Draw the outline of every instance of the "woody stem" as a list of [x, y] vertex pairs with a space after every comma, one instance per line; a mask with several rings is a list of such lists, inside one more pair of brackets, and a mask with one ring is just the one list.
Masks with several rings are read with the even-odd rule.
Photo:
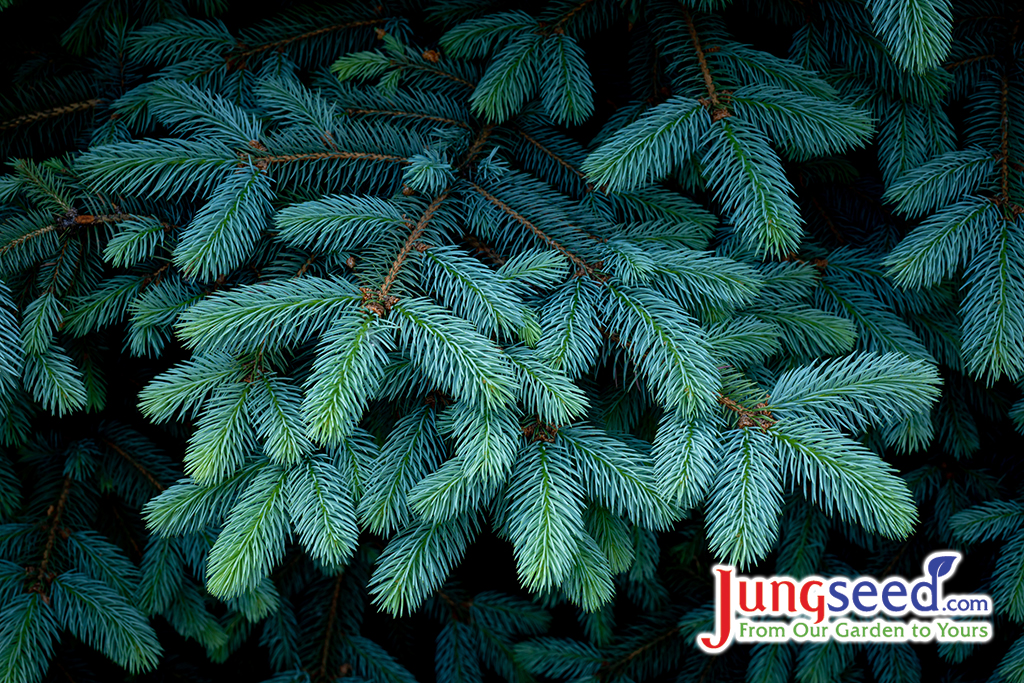
[[64, 508], [69, 494], [72, 481], [70, 476], [65, 476], [58, 500], [50, 516], [49, 528], [40, 565], [36, 573], [36, 578], [30, 590], [39, 590], [46, 577], [49, 563], [51, 559]]
[[709, 101], [712, 109], [718, 109], [720, 105], [713, 78], [707, 63], [705, 54], [698, 36], [695, 25], [688, 10], [682, 9], [683, 16], [686, 23], [690, 37], [695, 49], [707, 92]]
[[560, 252], [565, 256], [581, 270], [589, 275], [594, 276], [595, 268], [580, 257], [570, 251], [558, 242], [546, 234], [542, 230], [502, 201], [475, 183], [469, 182], [473, 189], [494, 205], [532, 232], [546, 243]]
[[328, 615], [323, 644], [321, 649], [320, 664], [314, 680], [327, 680], [327, 671], [330, 649], [333, 633], [334, 624], [336, 617], [339, 597], [343, 574], [339, 574], [335, 580]]
[[1005, 74], [1001, 80], [1000, 99], [1000, 131], [1001, 135], [1000, 154], [1000, 172], [1001, 176], [1000, 191], [1000, 200], [1005, 206], [1009, 201], [1009, 128], [1008, 105], [1008, 80]]
[[382, 297], [387, 296], [405, 261], [417, 241], [422, 235], [429, 222], [440, 206], [449, 195], [447, 188], [439, 197], [435, 198], [425, 211], [409, 235], [392, 265], [379, 291]]

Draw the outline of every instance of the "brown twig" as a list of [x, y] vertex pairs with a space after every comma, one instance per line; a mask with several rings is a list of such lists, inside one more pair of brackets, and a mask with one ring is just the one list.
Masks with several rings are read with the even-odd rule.
[[447, 604], [454, 622], [469, 623], [472, 621], [466, 611], [473, 605], [472, 601], [462, 601], [456, 602], [453, 598], [443, 591], [439, 589], [434, 592]]
[[271, 42], [261, 46], [246, 50], [244, 45], [240, 43], [233, 49], [242, 51], [229, 53], [225, 59], [225, 64], [229, 69], [234, 68], [242, 69], [246, 68], [246, 62], [247, 58], [269, 50], [280, 49], [291, 43], [304, 40], [335, 31], [351, 28], [357, 28], [385, 23], [386, 19], [375, 19], [343, 23], [320, 28], [295, 36]]
[[148, 274], [143, 281], [143, 287], [148, 287], [150, 284], [159, 283], [162, 278], [164, 273], [172, 267], [172, 263], [168, 262], [152, 273]]
[[797, 256], [796, 252], [792, 252], [782, 257], [781, 261], [785, 262], [805, 264], [809, 263], [818, 270], [823, 273], [828, 266], [828, 260], [824, 258], [813, 258], [808, 261]]
[[320, 658], [320, 664], [316, 674], [313, 680], [326, 680], [328, 677], [327, 670], [334, 625], [336, 618], [341, 585], [344, 574], [340, 572], [335, 580], [328, 615], [323, 644], [322, 643]]
[[52, 665], [56, 666], [67, 680], [71, 683], [76, 683], [75, 680], [67, 670], [60, 662], [58, 658], [54, 658], [51, 662]]
[[41, 593], [44, 603], [49, 604], [46, 588], [52, 578], [48, 570], [57, 536], [61, 529], [60, 522], [69, 494], [72, 481], [71, 476], [65, 476], [56, 505], [49, 508], [47, 514], [49, 528], [40, 565], [35, 571], [36, 579], [27, 591]]
[[125, 460], [141, 473], [146, 480], [159, 492], [163, 492], [166, 487], [161, 484], [152, 473], [126, 452], [109, 439], [103, 438], [100, 440], [109, 448]]
[[88, 110], [100, 104], [103, 100], [96, 98], [60, 106], [49, 109], [22, 115], [0, 123], [0, 131], [9, 130], [27, 124], [42, 120], [80, 111]]
[[115, 222], [126, 220], [133, 216], [127, 214], [115, 213], [117, 214], [95, 215], [75, 215], [74, 222], [79, 225], [88, 225]]
[[350, 160], [358, 160], [381, 161], [404, 164], [408, 163], [408, 159], [402, 156], [371, 153], [339, 151], [329, 152], [304, 153], [268, 156], [264, 157], [254, 156], [247, 153], [242, 154], [243, 160], [250, 160], [255, 167], [265, 170], [270, 164], [290, 163], [300, 161], [311, 161], [341, 159]]
[[472, 143], [463, 158], [456, 167], [456, 170], [461, 170], [467, 166], [475, 160], [482, 150], [483, 146], [489, 138], [491, 132], [495, 125], [491, 124], [484, 127], [478, 132]]
[[405, 260], [423, 233], [428, 224], [436, 212], [449, 195], [449, 191], [445, 190], [442, 194], [433, 200], [410, 233], [403, 246], [392, 265], [379, 291], [382, 296], [387, 296]]
[[813, 192], [809, 187], [802, 174], [800, 174], [797, 179], [799, 189], [807, 191], [810, 200], [816, 210], [823, 220], [830, 231], [840, 243], [845, 245], [846, 241], [838, 230], [823, 206]]
[[414, 249], [424, 251], [427, 247], [418, 241], [436, 212], [449, 195], [448, 188], [443, 193], [432, 201], [411, 231], [392, 264], [380, 287], [376, 289], [367, 287], [360, 287], [363, 297], [363, 304], [365, 308], [378, 317], [386, 316], [398, 299], [390, 295], [390, 291], [410, 252]]
[[404, 118], [413, 118], [443, 123], [460, 127], [467, 129], [471, 128], [469, 124], [455, 119], [397, 110], [368, 109], [362, 108], [345, 108], [345, 113], [351, 115], [386, 115]]
[[711, 670], [711, 668], [715, 660], [711, 657], [706, 657], [706, 662], [702, 668], [701, 673], [696, 683], [703, 683], [706, 679]]
[[309, 256], [305, 261], [297, 272], [295, 276], [296, 278], [301, 277], [306, 273], [316, 259], [317, 255], [314, 253]]
[[143, 551], [138, 544], [132, 534], [130, 528], [121, 513], [118, 511], [116, 506], [111, 506], [110, 510], [114, 516], [129, 542], [134, 552], [134, 556], [138, 559], [141, 559], [143, 555]]
[[553, 159], [560, 165], [578, 177], [585, 183], [588, 192], [594, 188], [587, 181], [585, 174], [560, 156], [555, 153], [520, 128], [516, 127], [516, 132], [543, 153]]
[[706, 60], [705, 52], [702, 48], [692, 17], [687, 9], [681, 10], [692, 42], [693, 43], [708, 95], [706, 106], [711, 110], [712, 122], [732, 115], [727, 107], [720, 103], [718, 94], [715, 87], [714, 81]]
[[986, 55], [981, 55], [943, 64], [943, 68], [947, 70], [951, 70], [970, 63], [996, 58], [994, 54], [984, 54]]
[[1008, 104], [1008, 78], [1004, 75], [1001, 80], [1000, 99], [1000, 128], [1001, 132], [1000, 155], [1000, 202], [1004, 205], [1009, 204], [1009, 127]]
[[450, 73], [441, 69], [429, 67], [421, 64], [409, 63], [399, 64], [406, 68], [416, 69], [437, 75], [457, 83], [468, 89], [472, 90], [476, 88], [476, 83], [472, 82]]
[[502, 201], [477, 184], [470, 181], [470, 185], [480, 194], [491, 203], [532, 232], [543, 241], [563, 254], [581, 271], [599, 281], [603, 279], [596, 268], [580, 257], [570, 251], [531, 222]]
[[55, 223], [36, 230], [13, 240], [9, 243], [0, 248], [0, 256], [4, 255], [7, 252], [35, 238], [53, 231], [58, 227]]
[[590, 4], [595, 0], [582, 0], [568, 12], [561, 17], [555, 24], [553, 24], [549, 32], [552, 34], [563, 34], [565, 25]]
[[463, 239], [467, 245], [483, 256], [499, 266], [504, 265], [506, 259], [488, 245], [471, 233], [465, 233]]
[[840, 244], [846, 244], [846, 241], [838, 230], [828, 214], [817, 198], [812, 193], [810, 196], [810, 200], [830, 231], [836, 238]]
[[739, 415], [737, 428], [744, 429], [750, 427], [757, 427], [764, 433], [776, 422], [766, 402], [761, 402], [751, 409], [720, 393], [717, 401], [731, 411]]
[[887, 576], [893, 569], [910, 545], [907, 543], [903, 543], [897, 552], [885, 568], [878, 576]]
[[599, 678], [604, 679], [610, 676], [634, 659], [663, 641], [674, 636], [680, 631], [680, 627], [677, 626], [670, 629], [619, 659], [613, 662], [606, 662], [602, 664], [597, 674]]

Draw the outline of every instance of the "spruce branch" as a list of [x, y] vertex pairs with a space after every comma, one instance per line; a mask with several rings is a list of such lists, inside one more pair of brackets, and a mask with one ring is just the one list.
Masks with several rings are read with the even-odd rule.
[[363, 294], [363, 303], [368, 310], [378, 317], [384, 317], [398, 299], [389, 293], [405, 262], [412, 250], [418, 248], [420, 238], [437, 211], [450, 194], [447, 189], [430, 203], [415, 225], [411, 226], [411, 230], [379, 288], [360, 288]]
[[[780, 0], [762, 3], [560, 0], [479, 8], [467, 0], [428, 1], [388, 17], [384, 8], [300, 7], [234, 33], [222, 20], [143, 11], [122, 31], [116, 2], [89, 2], [72, 32], [82, 60], [49, 62], [40, 54], [15, 74], [27, 91], [0, 114], [5, 137], [33, 129], [78, 154], [42, 161], [15, 161], [0, 181], [0, 417], [0, 645], [0, 680], [32, 683], [46, 674], [91, 675], [92, 650], [141, 669], [158, 653], [146, 617], [202, 645], [216, 662], [260, 640], [275, 682], [325, 683], [337, 677], [412, 683], [404, 650], [389, 652], [373, 639], [418, 610], [411, 642], [419, 646], [422, 619], [441, 623], [431, 647], [438, 681], [581, 679], [783, 680], [819, 672], [880, 677], [885, 665], [910, 674], [935, 648], [865, 646], [866, 658], [819, 645], [738, 648], [712, 663], [686, 644], [714, 621], [707, 605], [710, 559], [789, 576], [907, 569], [920, 559], [923, 537], [1003, 544], [990, 592], [1012, 619], [1024, 613], [1024, 508], [972, 459], [1021, 387], [1022, 233], [1015, 16], [956, 18], [949, 58], [939, 52], [938, 27], [906, 21], [949, 0], [829, 1], [809, 14]], [[484, 521], [513, 548], [519, 577], [453, 575]], [[135, 436], [106, 431], [63, 452], [66, 412], [122, 411]], [[729, 35], [738, 11], [793, 30], [788, 58], [757, 33]], [[575, 604], [584, 638], [553, 638], [549, 609]], [[595, 51], [621, 39], [630, 54], [612, 80]], [[165, 451], [144, 445], [145, 421], [168, 424]], [[1024, 639], [998, 668], [1024, 672]], [[439, 47], [418, 35], [422, 20], [443, 26]], [[886, 450], [918, 450], [902, 473]], [[1024, 434], [1024, 399], [1008, 418]], [[507, 587], [533, 592], [533, 603], [500, 593]], [[369, 601], [402, 620], [381, 623]], [[199, 13], [216, 11], [221, 0], [197, 0]], [[963, 658], [965, 648], [941, 645], [941, 656]], [[595, 93], [616, 100], [594, 112]], [[24, 156], [44, 158], [33, 139]]]
[[607, 277], [598, 270], [597, 266], [589, 263], [569, 250], [553, 238], [543, 232], [540, 228], [513, 209], [507, 204], [474, 182], [469, 181], [469, 185], [479, 194], [496, 207], [522, 225], [547, 244], [567, 257], [577, 267], [579, 274], [585, 274], [598, 281], [603, 281]]
[[454, 126], [469, 130], [471, 126], [465, 122], [450, 118], [439, 116], [409, 111], [351, 107], [343, 109], [347, 115], [363, 115], [386, 116], [436, 122]]
[[380, 18], [358, 21], [339, 23], [319, 28], [258, 46], [250, 48], [239, 42], [225, 57], [225, 66], [229, 69], [243, 70], [247, 68], [247, 58], [272, 50], [280, 50], [293, 43], [310, 39], [330, 33], [342, 30], [380, 25], [387, 22], [387, 18]]
[[696, 28], [689, 10], [684, 8], [682, 14], [695, 50], [708, 96], [707, 100], [702, 100], [702, 104], [711, 111], [711, 120], [714, 122], [731, 115], [727, 105], [721, 102], [710, 70]]
[[410, 233], [391, 266], [380, 288], [381, 296], [387, 296], [405, 261], [439, 208], [449, 196], [449, 191], [445, 190], [430, 203]]
[[0, 123], [0, 132], [44, 120], [91, 109], [102, 103], [102, 99], [94, 98], [87, 100], [77, 102], [19, 116]]
[[313, 681], [328, 681], [333, 679], [328, 673], [329, 660], [334, 632], [335, 622], [337, 618], [342, 583], [345, 573], [339, 572], [333, 582], [331, 599], [329, 604], [327, 617], [322, 644], [320, 649], [319, 662], [317, 669], [312, 677]]
[[[66, 213], [77, 214], [72, 206], [73, 200], [69, 195], [64, 178], [54, 173], [52, 169], [45, 169], [40, 165], [28, 160], [15, 160], [12, 165], [18, 177], [27, 182], [26, 190], [30, 188], [33, 193], [38, 192], [53, 204], [48, 208], [57, 208]], [[60, 175], [64, 175], [63, 168]]]
[[[754, 408], [750, 408], [719, 391], [717, 395], [717, 402], [738, 416], [737, 429], [744, 429], [750, 427], [757, 427], [764, 433], [775, 424], [776, 420], [772, 414], [769, 404], [765, 401], [757, 403]], [[598, 328], [604, 336], [628, 351], [632, 351], [632, 344], [621, 339], [619, 335], [602, 326]], [[636, 364], [641, 366], [646, 359], [647, 353], [637, 357]], [[718, 366], [719, 370], [731, 369], [731, 365]], [[765, 399], [771, 398], [766, 393]]]
[[408, 159], [402, 156], [373, 153], [342, 151], [334, 151], [330, 152], [316, 152], [261, 156], [250, 155], [247, 151], [240, 154], [244, 162], [250, 162], [256, 167], [264, 171], [270, 166], [276, 164], [284, 164], [300, 162], [330, 160], [358, 160], [377, 161], [401, 164], [408, 164]]
[[41, 595], [44, 603], [49, 605], [48, 588], [54, 576], [49, 570], [49, 565], [53, 558], [53, 554], [58, 536], [66, 537], [67, 532], [61, 525], [62, 518], [73, 481], [70, 476], [65, 476], [62, 483], [61, 490], [56, 503], [47, 510], [47, 533], [40, 564], [35, 570], [35, 579], [28, 589], [28, 592], [35, 592]]
[[461, 171], [465, 169], [478, 159], [495, 126], [491, 123], [482, 127], [475, 136], [473, 141], [467, 150], [461, 161], [457, 164], [456, 169]]
[[308, 256], [302, 264], [298, 271], [296, 273], [294, 277], [302, 277], [306, 273], [316, 260], [317, 256], [314, 252]]
[[674, 637], [681, 631], [682, 627], [677, 625], [658, 634], [641, 645], [625, 653], [614, 660], [603, 662], [595, 675], [600, 681], [614, 680], [628, 667], [636, 660], [644, 656], [646, 652], [656, 647], [664, 641]]
[[158, 493], [162, 492], [167, 489], [153, 474], [134, 458], [123, 449], [107, 438], [102, 438], [101, 442], [130, 464], [134, 468], [149, 482]]
[[[71, 240], [69, 237], [61, 240], [59, 249], [57, 253], [55, 262], [46, 262], [42, 265], [48, 265], [52, 266], [51, 276], [44, 292], [55, 295], [58, 288], [61, 272], [61, 268], [67, 255]], [[75, 251], [78, 255], [77, 264], [80, 265], [82, 255], [81, 248]]]
[[588, 180], [586, 176], [581, 170], [553, 151], [518, 126], [514, 126], [514, 131], [533, 146], [558, 164], [577, 177], [583, 182], [588, 192], [593, 191], [593, 186]]
[[811, 194], [809, 198], [816, 211], [822, 219], [826, 226], [840, 244], [846, 244], [847, 240], [840, 233], [831, 217], [822, 205], [817, 196]]
[[1004, 206], [1009, 205], [1009, 165], [1010, 161], [1009, 138], [1010, 121], [1008, 108], [1008, 77], [1004, 74], [1000, 80], [1000, 100], [999, 104], [1000, 134], [1000, 148], [998, 160], [1000, 165], [1000, 189], [999, 202]]
[[477, 84], [442, 69], [435, 67], [430, 67], [422, 64], [406, 61], [400, 61], [396, 63], [407, 69], [418, 70], [447, 79], [469, 90], [475, 89]]
[[546, 34], [560, 35], [565, 33], [565, 26], [575, 18], [580, 13], [588, 7], [595, 0], [581, 0], [577, 4], [572, 7], [569, 11], [564, 13], [559, 19], [548, 28], [543, 29]]
[[8, 252], [19, 247], [32, 240], [59, 229], [57, 224], [51, 224], [38, 229], [15, 239], [0, 247], [0, 257]]
[[[447, 79], [467, 89], [471, 90], [475, 88], [477, 84], [436, 66], [429, 66], [438, 64], [441, 60], [440, 54], [433, 50], [428, 50], [422, 53], [421, 57], [427, 64], [409, 59], [405, 54], [392, 53], [390, 65], [427, 73]], [[377, 29], [377, 37], [384, 41], [386, 34], [382, 29]]]
[[952, 71], [962, 66], [978, 62], [986, 61], [991, 59], [995, 59], [998, 56], [994, 54], [984, 54], [945, 63], [942, 66], [947, 70]]
[[498, 266], [502, 266], [506, 263], [506, 259], [486, 243], [476, 236], [470, 233], [465, 233], [462, 238], [466, 244], [476, 252]]

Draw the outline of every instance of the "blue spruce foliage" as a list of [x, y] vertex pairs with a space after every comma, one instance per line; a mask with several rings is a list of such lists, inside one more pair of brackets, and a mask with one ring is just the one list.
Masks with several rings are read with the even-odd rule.
[[[74, 8], [0, 0], [4, 88], [0, 100], [0, 536], [0, 683], [105, 680], [247, 680], [280, 683], [687, 682], [1024, 681], [1024, 476], [1017, 458], [1024, 428], [1024, 58], [1020, 7], [1009, 0], [547, 0], [531, 3], [422, 0], [256, 8], [223, 0], [90, 0]], [[989, 644], [761, 643], [710, 656], [696, 648], [696, 635], [714, 629], [713, 564], [728, 563], [753, 574], [915, 576], [931, 550], [963, 551], [959, 590], [992, 595], [996, 636]]]

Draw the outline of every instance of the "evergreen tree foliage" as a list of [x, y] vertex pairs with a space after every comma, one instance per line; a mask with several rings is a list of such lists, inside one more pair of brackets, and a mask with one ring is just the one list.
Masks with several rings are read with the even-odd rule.
[[[1016, 452], [992, 443], [1024, 431], [1024, 83], [1017, 3], [999, 0], [764, 1], [566, 0], [520, 3], [436, 0], [292, 6], [264, 14], [220, 0], [89, 0], [54, 40], [5, 73], [11, 86], [0, 104], [0, 322], [0, 682], [241, 677], [278, 683], [457, 681], [922, 681], [939, 665], [951, 680], [1024, 681], [1024, 517]], [[708, 657], [694, 643], [713, 623], [712, 564], [724, 561], [756, 573], [917, 575], [927, 553], [947, 546], [965, 551], [963, 590], [989, 591], [997, 609], [996, 638], [988, 645], [762, 644]], [[0, 0], [12, 35], [33, 9]]]

